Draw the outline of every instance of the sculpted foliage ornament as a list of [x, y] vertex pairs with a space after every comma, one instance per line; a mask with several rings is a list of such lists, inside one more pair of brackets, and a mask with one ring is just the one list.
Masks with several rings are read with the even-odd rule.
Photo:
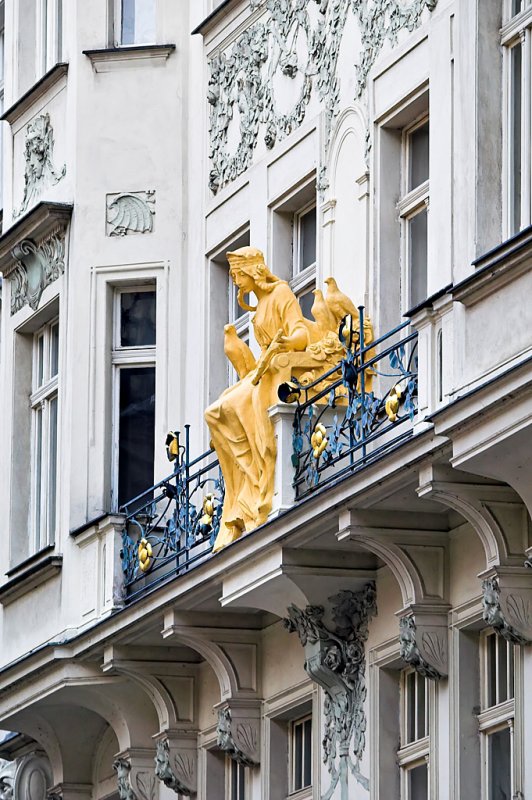
[[[424, 631], [420, 636], [413, 614], [400, 618], [399, 628], [400, 654], [403, 661], [414, 668], [421, 676], [434, 680], [439, 680], [442, 676], [446, 658], [444, 644], [439, 635], [433, 631], [428, 633]], [[437, 663], [440, 669], [429, 662], [426, 656], [429, 653], [431, 657], [431, 661]]]
[[195, 766], [190, 755], [186, 753], [178, 753], [171, 757], [169, 743], [165, 738], [157, 742], [157, 748], [155, 760], [155, 774], [165, 785], [179, 795], [191, 796], [196, 794], [195, 783]]
[[[340, 50], [348, 17], [352, 15], [358, 29], [360, 44], [360, 55], [355, 65], [356, 87], [354, 100], [358, 100], [365, 90], [368, 74], [387, 40], [394, 46], [401, 30], [413, 31], [420, 23], [423, 10], [436, 8], [436, 0], [289, 0], [249, 0], [252, 12], [264, 7], [264, 14], [241, 33], [230, 47], [217, 53], [211, 60], [207, 97], [210, 107], [210, 144], [209, 155], [211, 162], [209, 184], [213, 194], [229, 183], [249, 167], [261, 133], [268, 150], [302, 124], [314, 91], [325, 110], [325, 137], [327, 150], [333, 121], [339, 111], [341, 83], [337, 70]], [[289, 109], [282, 109], [279, 100], [283, 78], [292, 82], [292, 101]], [[236, 147], [230, 148], [230, 127], [236, 125]], [[322, 190], [327, 186], [323, 164], [320, 170], [319, 184]]]
[[309, 606], [303, 611], [292, 604], [288, 609], [288, 617], [282, 622], [291, 633], [296, 631], [305, 650], [305, 670], [312, 680], [323, 688], [326, 694], [324, 703], [325, 727], [323, 742], [323, 759], [331, 776], [331, 785], [322, 800], [330, 800], [339, 783], [342, 790], [342, 797], [347, 797], [349, 772], [353, 774], [357, 782], [367, 790], [370, 782], [360, 773], [360, 764], [365, 748], [366, 719], [364, 709], [366, 694], [365, 671], [365, 644], [367, 640], [369, 620], [377, 613], [375, 583], [368, 583], [361, 592], [345, 590], [331, 597], [333, 628], [324, 623], [325, 609], [321, 606]]
[[33, 310], [37, 310], [43, 290], [62, 274], [65, 268], [65, 232], [55, 232], [38, 245], [30, 239], [21, 240], [12, 250], [12, 256], [18, 262], [15, 268], [10, 274], [9, 279], [11, 283], [11, 314], [17, 313], [26, 303]]
[[54, 146], [53, 129], [48, 112], [37, 117], [29, 123], [26, 129], [25, 152], [24, 194], [22, 203], [19, 209], [13, 212], [13, 218], [20, 216], [45, 188], [56, 184], [66, 175], [66, 164], [58, 171], [53, 164], [53, 150]]
[[258, 733], [255, 721], [233, 720], [233, 716], [230, 708], [226, 706], [218, 711], [217, 740], [218, 747], [228, 754], [232, 759], [246, 767], [253, 767], [259, 763], [258, 754]]

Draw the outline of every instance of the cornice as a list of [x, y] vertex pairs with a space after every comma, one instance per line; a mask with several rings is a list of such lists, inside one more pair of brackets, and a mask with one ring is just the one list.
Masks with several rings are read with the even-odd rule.
[[13, 257], [12, 250], [21, 240], [32, 239], [37, 244], [54, 231], [66, 229], [72, 213], [73, 205], [65, 203], [56, 203], [43, 201], [38, 204], [29, 212], [22, 217], [0, 237], [0, 271], [6, 279], [16, 267], [18, 261]]
[[121, 69], [138, 67], [143, 65], [162, 66], [176, 49], [176, 44], [164, 44], [160, 45], [142, 45], [114, 47], [81, 51], [90, 59], [94, 71], [98, 73], [109, 72]]
[[11, 126], [15, 122], [40, 98], [51, 88], [68, 74], [68, 63], [61, 62], [55, 65], [23, 95], [2, 114], [0, 120], [7, 121]]
[[20, 597], [49, 579], [59, 574], [61, 570], [63, 559], [61, 555], [51, 555], [46, 558], [30, 566], [3, 585], [0, 589], [0, 604], [4, 606], [8, 605]]

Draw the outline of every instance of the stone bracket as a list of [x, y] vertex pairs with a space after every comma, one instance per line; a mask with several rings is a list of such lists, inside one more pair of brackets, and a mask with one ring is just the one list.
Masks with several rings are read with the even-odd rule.
[[483, 603], [483, 619], [489, 625], [500, 635], [509, 642], [522, 645], [532, 643], [532, 571], [523, 567], [519, 568], [507, 567], [498, 567], [490, 569], [479, 575], [482, 579]]
[[169, 788], [179, 795], [190, 797], [197, 795], [197, 732], [173, 731], [166, 731], [154, 737], [156, 744], [155, 775]]
[[421, 607], [413, 605], [399, 611], [399, 625], [400, 655], [404, 662], [415, 669], [421, 676], [434, 680], [438, 680], [448, 674], [448, 606]]
[[154, 762], [155, 752], [151, 750], [130, 749], [122, 752], [117, 755], [113, 764], [113, 768], [117, 775], [117, 784], [120, 800], [155, 800], [156, 792], [156, 779], [154, 771]]
[[236, 761], [245, 766], [252, 767], [260, 764], [260, 703], [231, 700], [220, 704], [214, 708], [218, 710], [217, 741], [218, 747], [228, 754]]

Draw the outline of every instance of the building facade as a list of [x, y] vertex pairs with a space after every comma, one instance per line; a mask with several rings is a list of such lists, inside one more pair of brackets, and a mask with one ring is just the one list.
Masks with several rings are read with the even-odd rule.
[[[526, 0], [51, 0], [2, 1], [2, 185], [0, 385], [0, 537], [4, 559], [0, 590], [0, 796], [6, 800], [169, 800], [176, 795], [214, 800], [363, 800], [516, 800], [532, 793], [532, 766], [525, 747], [532, 734], [532, 705], [525, 689], [532, 679], [531, 397], [532, 185], [532, 2]], [[275, 393], [265, 419], [275, 438], [273, 500], [266, 521], [213, 553], [224, 506], [224, 478], [203, 415], [224, 391], [248, 379], [224, 357], [237, 334], [254, 365], [266, 369], [256, 322], [234, 285], [225, 253], [258, 247], [274, 275], [288, 283], [311, 332], [338, 296], [341, 310], [351, 310], [318, 368], [314, 359], [296, 375], [287, 356], [277, 355]], [[263, 436], [252, 401], [231, 451]]]

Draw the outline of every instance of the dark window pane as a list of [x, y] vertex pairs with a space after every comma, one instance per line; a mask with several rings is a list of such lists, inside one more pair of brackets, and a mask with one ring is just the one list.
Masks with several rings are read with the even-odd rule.
[[492, 734], [488, 738], [488, 743], [489, 753], [488, 757], [489, 763], [489, 800], [511, 800], [512, 795], [511, 776], [511, 750], [510, 731], [508, 727], [502, 730]]
[[417, 305], [426, 299], [427, 293], [427, 210], [425, 208], [408, 221], [409, 232], [410, 266], [409, 307], [411, 308]]
[[316, 209], [315, 207], [300, 217], [300, 260], [299, 269], [302, 270], [316, 262]]
[[428, 768], [426, 764], [424, 764], [409, 770], [408, 774], [409, 780], [409, 800], [428, 800]]
[[303, 786], [306, 787], [311, 786], [312, 782], [312, 719], [307, 719], [304, 723], [304, 744], [303, 761], [304, 765], [303, 776]]
[[311, 289], [298, 297], [299, 301], [302, 312], [304, 317], [308, 319], [313, 321], [314, 319], [311, 313], [311, 310], [315, 299], [312, 293], [313, 289]]
[[49, 515], [48, 538], [48, 543], [55, 542], [56, 516], [57, 471], [57, 439], [58, 417], [58, 400], [57, 396], [50, 400], [49, 407], [49, 480], [48, 497], [49, 507], [48, 511]]
[[417, 740], [425, 737], [427, 733], [425, 724], [426, 704], [426, 679], [419, 675], [417, 677], [418, 690], [417, 705]]
[[120, 506], [151, 487], [153, 483], [154, 457], [155, 371], [155, 367], [139, 368], [120, 369], [119, 438], [119, 459], [118, 502]]
[[491, 634], [487, 636], [487, 660], [488, 682], [488, 700], [487, 704], [489, 708], [497, 704], [496, 664], [497, 654], [497, 643], [496, 634]]
[[45, 542], [43, 540], [41, 526], [42, 481], [43, 479], [43, 444], [42, 440], [43, 436], [43, 419], [42, 410], [39, 406], [35, 411], [35, 528], [36, 544], [37, 550], [44, 546]]
[[409, 135], [409, 174], [408, 189], [409, 192], [429, 179], [429, 123], [427, 122]]
[[294, 785], [293, 789], [296, 791], [303, 787], [303, 726], [297, 723], [294, 727]]
[[516, 44], [511, 51], [511, 95], [510, 99], [511, 109], [510, 139], [511, 155], [511, 174], [510, 179], [511, 195], [510, 199], [511, 205], [511, 233], [517, 232], [520, 228], [521, 222], [521, 83], [522, 59], [521, 44]]
[[508, 697], [509, 699], [514, 697], [514, 672], [515, 668], [514, 659], [514, 646], [509, 644], [508, 643], [509, 655], [509, 668], [508, 666], [509, 674], [509, 693]]
[[53, 377], [58, 374], [59, 345], [59, 325], [56, 324], [51, 327], [50, 336], [50, 377]]
[[499, 638], [498, 645], [498, 702], [500, 703], [505, 701], [508, 699], [507, 688], [508, 675], [507, 670], [507, 652], [509, 645], [505, 640]]
[[407, 743], [414, 741], [416, 737], [415, 724], [415, 695], [416, 673], [412, 672], [407, 675], [406, 682], [406, 713], [407, 717], [406, 722], [407, 723], [406, 727]]
[[120, 344], [124, 347], [135, 347], [155, 345], [156, 341], [156, 299], [154, 290], [144, 292], [123, 292], [120, 296], [121, 300], [120, 319], [121, 323]]
[[244, 765], [238, 764], [239, 785], [239, 789], [238, 800], [245, 800], [245, 775], [246, 775]]

